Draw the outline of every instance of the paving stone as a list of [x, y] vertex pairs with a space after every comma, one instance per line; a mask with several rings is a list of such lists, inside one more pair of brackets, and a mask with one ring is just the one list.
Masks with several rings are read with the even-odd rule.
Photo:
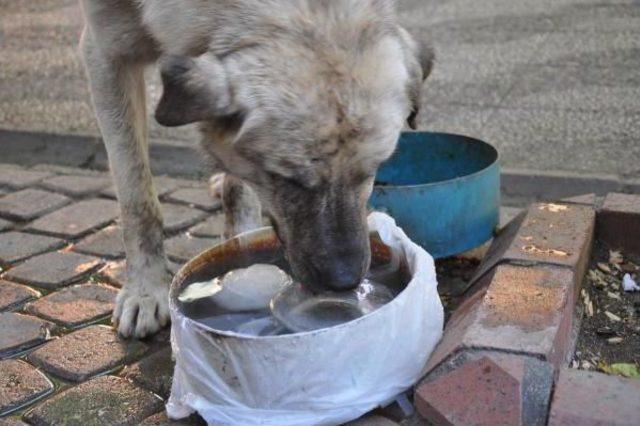
[[466, 348], [493, 348], [498, 350], [528, 354], [544, 359], [556, 366], [562, 365], [568, 352], [572, 350], [571, 332], [573, 321], [573, 311], [579, 287], [570, 269], [544, 265], [529, 266], [499, 265], [488, 285], [464, 301], [453, 314], [446, 327], [443, 337], [427, 364], [427, 370], [431, 370], [454, 353]]
[[126, 260], [120, 260], [118, 261], [112, 261], [107, 263], [103, 268], [98, 271], [98, 274], [105, 279], [108, 283], [113, 285], [117, 287], [123, 287], [126, 282]]
[[417, 387], [414, 398], [418, 412], [432, 424], [437, 425], [468, 424], [491, 425], [495, 424], [512, 425], [545, 425], [553, 380], [553, 367], [547, 363], [531, 357], [487, 351], [464, 351], [432, 373]]
[[0, 231], [3, 231], [11, 229], [14, 225], [12, 222], [5, 220], [0, 218]]
[[0, 416], [5, 415], [30, 403], [48, 393], [53, 391], [53, 384], [43, 374], [33, 367], [25, 362], [17, 360], [5, 360], [0, 362]]
[[225, 218], [223, 214], [216, 214], [218, 215], [213, 215], [206, 219], [205, 221], [198, 224], [189, 229], [188, 233], [196, 237], [212, 238], [221, 237], [224, 232], [224, 228]]
[[118, 207], [116, 202], [110, 200], [96, 199], [91, 200], [85, 200], [65, 207], [38, 219], [31, 224], [29, 228], [37, 231], [58, 236], [69, 237], [78, 237], [83, 235], [94, 229], [99, 228], [114, 220], [118, 215]]
[[79, 330], [52, 341], [32, 352], [28, 357], [29, 361], [41, 367], [46, 371], [67, 380], [79, 382], [101, 373], [109, 371], [142, 355], [147, 350], [147, 346], [142, 342], [135, 340], [128, 341], [121, 339], [111, 327], [99, 325], [93, 325]]
[[385, 417], [375, 414], [368, 414], [358, 419], [344, 424], [344, 426], [394, 426], [398, 425], [398, 423]]
[[75, 327], [81, 324], [97, 320], [109, 315], [113, 309], [117, 290], [109, 286], [101, 284], [88, 283], [65, 288], [26, 305], [25, 310], [30, 313], [67, 327]]
[[77, 252], [84, 253], [109, 258], [117, 258], [125, 256], [125, 252], [121, 229], [119, 225], [111, 225], [93, 234], [89, 235], [73, 246], [73, 250]]
[[543, 263], [573, 268], [576, 273], [576, 278], [581, 279], [585, 272], [592, 246], [595, 223], [595, 211], [593, 207], [575, 204], [547, 203], [536, 203], [531, 205], [525, 214], [516, 218], [503, 229], [494, 240], [486, 256], [470, 282], [475, 283], [485, 274], [498, 264], [508, 262], [521, 264], [526, 263]]
[[203, 219], [208, 215], [206, 212], [186, 206], [182, 205], [167, 203], [163, 203], [161, 206], [164, 223], [164, 230], [170, 233], [175, 232], [188, 227], [198, 222]]
[[206, 187], [200, 187], [196, 188], [182, 188], [170, 193], [167, 197], [168, 200], [179, 203], [183, 203], [209, 211], [214, 211], [221, 208], [221, 200], [218, 198], [214, 198]]
[[33, 170], [49, 172], [58, 175], [70, 175], [93, 176], [97, 176], [101, 177], [108, 176], [108, 174], [104, 172], [87, 168], [83, 168], [67, 166], [55, 164], [50, 164], [42, 163], [34, 165], [31, 169]]
[[547, 200], [556, 200], [580, 194], [594, 193], [604, 195], [609, 192], [616, 191], [623, 186], [618, 176], [610, 174], [581, 173], [565, 171], [544, 171], [528, 169], [512, 169], [504, 168], [501, 172], [501, 193], [505, 199], [516, 198], [528, 203], [530, 199]]
[[601, 240], [611, 247], [632, 253], [640, 253], [640, 195], [615, 193], [611, 193], [606, 196], [603, 206], [598, 215], [597, 228], [598, 235]]
[[37, 426], [46, 425], [90, 426], [137, 425], [145, 418], [162, 409], [162, 401], [155, 395], [138, 387], [124, 379], [112, 376], [101, 376], [62, 392], [49, 399], [25, 415], [25, 419], [30, 423]]
[[54, 289], [79, 280], [93, 272], [101, 266], [102, 262], [97, 258], [81, 254], [69, 252], [52, 252], [30, 258], [25, 262], [11, 269], [3, 276], [18, 282], [37, 286], [49, 289]]
[[113, 199], [117, 199], [115, 188], [113, 185], [110, 186], [100, 191], [100, 194], [105, 197], [107, 197]]
[[39, 344], [49, 339], [51, 334], [56, 328], [54, 324], [38, 318], [13, 312], [0, 313], [0, 358], [14, 354], [30, 348]]
[[[163, 197], [167, 194], [178, 189], [194, 187], [202, 184], [202, 182], [183, 179], [174, 178], [166, 176], [155, 176], [153, 179], [155, 189], [159, 197]], [[115, 199], [116, 197], [115, 187], [113, 185], [101, 191], [101, 194], [107, 197]]]
[[221, 241], [219, 238], [201, 238], [193, 237], [189, 235], [182, 234], [165, 241], [165, 250], [168, 257], [180, 261], [187, 261], [203, 251], [214, 246]]
[[0, 186], [7, 186], [16, 189], [22, 189], [37, 183], [49, 176], [51, 176], [51, 173], [38, 171], [26, 170], [14, 167], [2, 165], [0, 168]]
[[196, 414], [190, 416], [185, 419], [176, 420], [172, 420], [167, 417], [165, 410], [154, 415], [149, 417], [139, 424], [142, 426], [205, 426], [206, 422], [202, 418]]
[[174, 364], [172, 357], [171, 347], [166, 348], [144, 358], [136, 363], [126, 367], [121, 377], [131, 380], [142, 387], [150, 390], [166, 399], [170, 395]]
[[599, 425], [637, 425], [640, 418], [640, 380], [626, 378], [588, 371], [569, 369], [562, 369], [556, 382], [549, 420], [549, 426], [566, 425], [594, 426]]
[[0, 199], [0, 216], [19, 221], [27, 221], [48, 213], [70, 203], [72, 201], [66, 196], [38, 189], [28, 188], [5, 196]]
[[66, 242], [58, 238], [21, 232], [7, 232], [0, 234], [0, 263], [14, 263], [42, 253], [62, 247]]
[[10, 310], [20, 306], [24, 303], [42, 296], [39, 292], [26, 286], [14, 283], [0, 279], [0, 311]]
[[63, 175], [48, 179], [40, 184], [41, 186], [54, 191], [63, 193], [71, 196], [78, 197], [87, 196], [96, 193], [110, 184], [110, 180], [108, 177], [73, 175]]

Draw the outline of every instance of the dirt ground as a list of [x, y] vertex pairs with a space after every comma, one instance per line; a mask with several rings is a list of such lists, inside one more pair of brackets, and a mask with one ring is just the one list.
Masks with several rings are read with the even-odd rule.
[[445, 311], [445, 323], [462, 300], [464, 291], [468, 288], [468, 284], [479, 264], [479, 260], [455, 257], [448, 257], [450, 258], [439, 259], [435, 261], [438, 284], [438, 289]]
[[[640, 364], [640, 291], [625, 292], [622, 287], [622, 281], [625, 274], [629, 274], [636, 282], [640, 281], [640, 255], [613, 251], [601, 244], [596, 243], [588, 272], [583, 283], [581, 295], [584, 311], [574, 359], [571, 364], [573, 368], [601, 371], [607, 373], [635, 376]], [[620, 364], [626, 364], [627, 375], [619, 371]]]

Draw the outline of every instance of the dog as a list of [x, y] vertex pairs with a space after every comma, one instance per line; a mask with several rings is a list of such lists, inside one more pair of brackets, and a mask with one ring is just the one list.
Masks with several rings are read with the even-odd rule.
[[169, 322], [168, 289], [171, 278], [164, 253], [162, 217], [148, 164], [144, 68], [158, 62], [164, 91], [155, 111], [155, 119], [165, 127], [199, 123], [202, 147], [224, 174], [222, 187], [227, 237], [261, 225], [262, 208], [271, 218], [295, 277], [312, 288], [342, 290], [356, 287], [368, 268], [370, 257], [365, 208], [378, 166], [393, 153], [400, 132], [407, 119], [413, 127], [420, 103], [423, 80], [430, 74], [434, 54], [425, 44], [416, 42], [397, 22], [393, 0], [81, 0], [86, 23], [80, 45], [96, 116], [107, 152], [119, 202], [127, 262], [127, 283], [118, 294], [113, 319], [121, 335], [140, 338], [152, 334]]

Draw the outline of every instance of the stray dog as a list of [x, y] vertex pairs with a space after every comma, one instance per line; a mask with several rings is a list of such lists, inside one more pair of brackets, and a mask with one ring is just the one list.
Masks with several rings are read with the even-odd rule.
[[405, 119], [413, 125], [420, 102], [422, 83], [431, 70], [433, 57], [431, 50], [414, 41], [397, 22], [392, 0], [82, 0], [86, 23], [80, 44], [96, 114], [106, 147], [120, 205], [127, 264], [127, 283], [118, 296], [113, 318], [123, 336], [144, 337], [168, 323], [168, 288], [170, 281], [164, 250], [162, 218], [149, 167], [143, 68], [158, 60], [164, 89], [154, 117], [166, 127], [200, 122], [203, 148], [225, 174], [223, 185], [223, 205], [227, 217], [225, 235], [231, 235], [260, 225], [261, 207], [268, 213], [283, 244], [294, 276], [315, 289], [346, 289], [356, 287], [368, 268], [370, 258], [365, 208], [378, 166], [392, 154]]

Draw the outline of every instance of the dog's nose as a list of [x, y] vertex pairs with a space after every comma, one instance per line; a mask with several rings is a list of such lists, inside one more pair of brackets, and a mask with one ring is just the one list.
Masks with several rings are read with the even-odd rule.
[[325, 274], [321, 274], [321, 281], [323, 286], [335, 291], [344, 291], [352, 289], [358, 286], [362, 279], [362, 274], [360, 270], [355, 268], [341, 268], [334, 271], [331, 271]]
[[350, 253], [342, 253], [329, 259], [316, 259], [312, 264], [314, 271], [314, 287], [336, 291], [344, 291], [352, 289], [358, 286], [362, 280], [367, 269], [368, 263], [368, 258], [362, 250]]

